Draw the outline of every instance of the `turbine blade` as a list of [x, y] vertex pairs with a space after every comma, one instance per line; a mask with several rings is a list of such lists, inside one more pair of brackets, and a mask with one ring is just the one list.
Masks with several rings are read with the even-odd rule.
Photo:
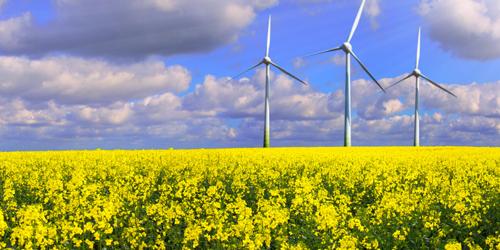
[[261, 62], [255, 65], [250, 68], [249, 68], [241, 73], [235, 76], [230, 78], [227, 82], [228, 82], [243, 75], [248, 72], [254, 69], [263, 64], [263, 62]]
[[408, 75], [402, 79], [393, 84], [386, 88], [387, 89], [391, 88], [408, 79], [414, 75], [412, 74], [410, 74]]
[[327, 53], [337, 51], [342, 49], [339, 47], [335, 48], [334, 48], [322, 51], [308, 55], [304, 56], [307, 57], [305, 58], [314, 56]]
[[281, 71], [285, 74], [294, 79], [305, 85], [308, 85], [308, 83], [304, 81], [290, 73], [286, 70], [273, 62], [270, 64], [272, 65]]
[[457, 96], [450, 91], [440, 85], [427, 77], [425, 75], [421, 75], [422, 79], [423, 78], [429, 82], [433, 85], [444, 91], [449, 94], [455, 97], [455, 98], [459, 98]]
[[379, 87], [385, 94], [385, 90], [372, 74], [370, 72], [367, 68], [362, 62], [356, 55], [354, 52], [351, 52], [351, 54], [354, 58], [360, 65], [363, 69], [370, 77]]
[[359, 9], [353, 25], [351, 31], [347, 40], [347, 42], [350, 42], [352, 39], [357, 28], [359, 24], [360, 19], [362, 15], [364, 7], [366, 0], [362, 0], [362, 1], [361, 5]]
[[421, 54], [421, 29], [419, 26], [418, 37], [417, 49], [416, 62], [416, 69], [419, 69], [420, 58]]
[[267, 38], [266, 53], [266, 57], [268, 57], [270, 52], [271, 35], [271, 16], [269, 16], [268, 23], [268, 29]]

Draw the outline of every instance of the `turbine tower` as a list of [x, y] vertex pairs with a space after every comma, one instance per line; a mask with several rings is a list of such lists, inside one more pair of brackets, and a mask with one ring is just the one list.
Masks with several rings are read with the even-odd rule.
[[269, 16], [268, 25], [267, 41], [266, 52], [265, 57], [257, 64], [232, 78], [237, 78], [250, 71], [264, 64], [266, 67], [266, 72], [265, 95], [265, 119], [264, 134], [263, 147], [266, 148], [270, 147], [270, 100], [269, 102], [270, 94], [270, 70], [271, 66], [273, 66], [285, 74], [305, 85], [308, 85], [308, 83], [295, 76], [271, 60], [270, 55], [271, 31], [271, 16]]
[[414, 138], [414, 146], [417, 147], [421, 145], [419, 140], [420, 136], [419, 111], [419, 96], [420, 82], [420, 78], [422, 78], [452, 96], [458, 97], [450, 91], [446, 89], [429, 78], [422, 73], [419, 68], [420, 61], [421, 47], [421, 30], [419, 27], [418, 35], [417, 50], [416, 61], [416, 65], [414, 71], [402, 79], [388, 87], [388, 89], [412, 77], [416, 78], [415, 88], [416, 86], [415, 97], [415, 112], [414, 119], [415, 117]]
[[345, 93], [345, 117], [344, 140], [344, 146], [349, 147], [352, 145], [351, 142], [351, 56], [357, 61], [362, 68], [378, 86], [383, 92], [385, 92], [384, 88], [380, 84], [359, 58], [354, 52], [352, 47], [351, 42], [359, 23], [364, 7], [366, 0], [362, 0], [362, 2], [349, 35], [346, 42], [339, 47], [334, 48], [323, 51], [310, 55], [311, 56], [342, 50], [346, 55], [346, 70]]

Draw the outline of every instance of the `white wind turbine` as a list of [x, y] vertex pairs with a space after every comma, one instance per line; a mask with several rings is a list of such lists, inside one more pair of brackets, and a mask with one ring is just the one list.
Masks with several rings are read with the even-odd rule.
[[262, 65], [266, 65], [266, 74], [265, 97], [265, 116], [264, 137], [264, 141], [263, 145], [265, 148], [270, 147], [270, 103], [269, 99], [270, 95], [270, 67], [273, 66], [285, 74], [305, 85], [308, 85], [308, 83], [295, 76], [271, 60], [270, 55], [271, 31], [271, 16], [269, 16], [268, 25], [267, 44], [265, 57], [257, 64], [232, 78], [236, 78]]
[[349, 147], [351, 146], [351, 56], [359, 63], [362, 68], [378, 86], [381, 90], [385, 92], [384, 88], [380, 84], [358, 57], [354, 52], [351, 43], [350, 43], [358, 26], [364, 7], [366, 0], [362, 0], [362, 2], [349, 35], [346, 42], [339, 47], [334, 48], [324, 51], [323, 51], [310, 55], [311, 56], [342, 50], [346, 55], [346, 71], [345, 94], [345, 118], [344, 141], [344, 146]]
[[420, 138], [419, 119], [419, 99], [420, 77], [426, 80], [435, 86], [447, 93], [455, 97], [458, 97], [450, 91], [446, 89], [429, 78], [422, 73], [419, 68], [420, 61], [421, 45], [421, 30], [419, 27], [418, 35], [417, 50], [416, 61], [416, 65], [414, 71], [402, 79], [388, 87], [388, 89], [412, 77], [416, 78], [415, 106], [415, 112], [414, 119], [415, 117], [414, 138], [414, 146], [418, 147], [420, 145], [419, 136]]

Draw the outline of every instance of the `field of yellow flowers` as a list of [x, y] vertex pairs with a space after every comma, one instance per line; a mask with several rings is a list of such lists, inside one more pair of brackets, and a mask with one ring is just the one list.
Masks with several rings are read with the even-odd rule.
[[500, 248], [500, 148], [388, 148], [308, 148], [260, 149], [133, 151], [100, 151], [0, 153], [0, 247], [65, 249], [70, 248], [115, 248], [136, 249], [145, 248], [172, 249], [189, 248], [244, 249], [280, 248], [287, 249], [361, 248], [370, 249], [412, 248], [481, 249]]

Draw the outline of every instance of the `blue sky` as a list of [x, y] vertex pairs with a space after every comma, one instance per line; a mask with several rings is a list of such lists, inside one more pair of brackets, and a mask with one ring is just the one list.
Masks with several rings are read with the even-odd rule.
[[[214, 74], [222, 76], [233, 75], [256, 61], [260, 60], [265, 49], [265, 39], [267, 28], [267, 15], [273, 15], [273, 25], [272, 58], [291, 69], [294, 58], [339, 45], [347, 38], [359, 4], [359, 1], [339, 1], [329, 3], [315, 4], [305, 6], [295, 3], [286, 3], [259, 13], [255, 21], [241, 33], [241, 37], [236, 43], [224, 46], [212, 52], [195, 55], [181, 55], [171, 58], [170, 62], [180, 63], [192, 69], [195, 82], [201, 82], [206, 74]], [[460, 58], [441, 48], [439, 44], [428, 37], [423, 20], [415, 11], [417, 1], [381, 1], [380, 6], [384, 13], [376, 19], [379, 27], [373, 28], [366, 14], [353, 41], [358, 53], [377, 77], [395, 77], [414, 68], [417, 30], [419, 26], [423, 26], [422, 69], [435, 79], [445, 83], [478, 82], [489, 82], [498, 80], [498, 71], [500, 60], [473, 60]], [[329, 54], [309, 60], [312, 62], [305, 68], [298, 71], [323, 91], [328, 91], [326, 84], [334, 81], [338, 84], [344, 83], [343, 66], [335, 67], [320, 62], [328, 60]], [[363, 74], [358, 72], [357, 77], [367, 77]]]
[[[257, 63], [264, 55], [268, 15], [273, 17], [271, 56], [273, 60], [311, 83], [310, 87], [303, 87], [277, 72], [273, 73], [271, 109], [272, 144], [276, 146], [336, 146], [342, 144], [344, 67], [341, 53], [307, 58], [302, 56], [321, 50], [339, 46], [347, 37], [360, 2], [344, 0], [289, 1], [267, 0], [244, 1], [236, 0], [205, 1], [189, 0], [101, 1], [62, 0], [22, 1], [2, 0], [0, 16], [0, 94], [1, 150], [89, 149], [94, 148], [144, 148], [257, 147], [261, 145], [263, 120], [263, 70], [258, 70], [228, 82], [228, 78]], [[352, 42], [356, 52], [385, 87], [414, 69], [417, 31], [421, 25], [423, 33], [421, 70], [431, 78], [455, 92], [460, 98], [452, 99], [430, 85], [422, 85], [422, 145], [471, 145], [500, 146], [500, 5], [494, 0], [418, 0], [412, 1], [368, 0], [360, 25]], [[411, 145], [413, 132], [413, 84], [408, 80], [384, 96], [355, 64], [353, 88], [353, 145]]]

